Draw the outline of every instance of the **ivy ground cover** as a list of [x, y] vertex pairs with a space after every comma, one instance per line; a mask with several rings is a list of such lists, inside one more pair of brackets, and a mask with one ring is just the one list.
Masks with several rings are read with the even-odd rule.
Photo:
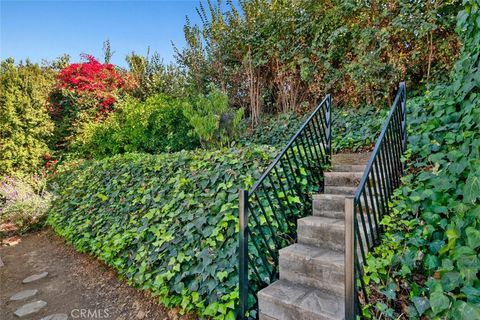
[[52, 181], [54, 191], [57, 195], [49, 215], [48, 223], [79, 251], [90, 253], [114, 268], [133, 285], [151, 291], [168, 307], [179, 306], [186, 311], [194, 311], [203, 316], [221, 319], [234, 319], [238, 293], [237, 251], [238, 215], [238, 192], [241, 185], [248, 187], [256, 180], [276, 153], [275, 148], [251, 146], [240, 149], [225, 149], [214, 151], [183, 151], [171, 154], [150, 155], [142, 154], [129, 154], [96, 161], [87, 161], [73, 168], [64, 169]]
[[367, 262], [365, 281], [370, 284], [370, 294], [377, 299], [364, 315], [371, 318], [394, 319], [480, 319], [480, 14], [480, 2], [476, 0], [464, 0], [464, 8], [457, 17], [457, 28], [464, 41], [464, 46], [452, 73], [449, 83], [432, 88], [425, 96], [411, 100], [409, 120], [410, 124], [410, 146], [407, 154], [412, 172], [403, 179], [403, 186], [397, 190], [393, 208], [393, 216], [383, 219], [386, 237]]

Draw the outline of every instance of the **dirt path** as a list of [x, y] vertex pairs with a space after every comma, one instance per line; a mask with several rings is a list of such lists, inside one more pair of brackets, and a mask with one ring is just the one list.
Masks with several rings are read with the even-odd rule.
[[[5, 266], [0, 266], [0, 320], [20, 319], [13, 313], [25, 304], [41, 300], [47, 303], [39, 312], [19, 318], [23, 320], [38, 320], [53, 314], [63, 314], [59, 319], [89, 319], [133, 320], [168, 319], [192, 319], [196, 317], [180, 317], [177, 311], [165, 309], [146, 293], [128, 286], [125, 281], [118, 280], [112, 270], [90, 256], [76, 252], [60, 238], [54, 235], [51, 231], [47, 230], [27, 235], [21, 239], [20, 243], [13, 246], [4, 246], [0, 248], [0, 256]], [[34, 296], [20, 301], [10, 301], [11, 297], [22, 290], [39, 290]], [[49, 273], [45, 278], [28, 283], [21, 283], [25, 278], [45, 271]]]

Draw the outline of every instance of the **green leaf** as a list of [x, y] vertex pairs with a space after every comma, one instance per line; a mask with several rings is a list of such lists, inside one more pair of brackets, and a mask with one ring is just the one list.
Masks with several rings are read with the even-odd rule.
[[428, 299], [425, 297], [413, 297], [412, 300], [418, 312], [419, 316], [421, 316], [426, 310], [430, 308], [430, 304]]
[[103, 201], [105, 201], [109, 198], [107, 196], [101, 193], [97, 193], [97, 197]]
[[477, 169], [469, 174], [464, 187], [464, 201], [468, 203], [473, 203], [478, 199], [480, 198], [480, 170]]
[[447, 296], [442, 293], [444, 292], [439, 291], [435, 291], [437, 292], [434, 292], [430, 295], [429, 302], [434, 313], [434, 314], [438, 314], [449, 307], [450, 302]]
[[472, 227], [468, 227], [465, 231], [467, 236], [467, 240], [468, 246], [474, 249], [480, 246], [480, 230], [478, 230]]
[[471, 303], [467, 303], [463, 301], [456, 301], [453, 306], [452, 309], [452, 313], [453, 319], [463, 320], [467, 320], [480, 319], [480, 307], [475, 305]]

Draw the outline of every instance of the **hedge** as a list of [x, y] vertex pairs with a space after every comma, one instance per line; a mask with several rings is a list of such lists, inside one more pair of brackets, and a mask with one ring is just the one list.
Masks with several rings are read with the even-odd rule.
[[240, 149], [225, 149], [213, 151], [182, 151], [177, 153], [156, 155], [138, 154], [126, 154], [95, 161], [86, 161], [72, 168], [61, 170], [52, 181], [52, 188], [57, 196], [49, 213], [48, 222], [58, 234], [62, 236], [79, 251], [90, 253], [114, 268], [133, 285], [151, 291], [168, 307], [180, 306], [183, 311], [195, 311], [201, 316], [222, 319], [234, 319], [236, 304], [238, 300], [237, 242], [238, 224], [238, 193], [240, 185], [251, 186], [265, 168], [277, 151], [271, 147], [250, 146]]

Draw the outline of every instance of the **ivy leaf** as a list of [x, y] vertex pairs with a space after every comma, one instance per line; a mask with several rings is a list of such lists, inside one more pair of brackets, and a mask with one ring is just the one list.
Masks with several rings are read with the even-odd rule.
[[109, 198], [107, 196], [101, 193], [97, 193], [97, 197], [103, 201], [105, 201]]
[[449, 307], [449, 302], [450, 302], [447, 296], [442, 293], [444, 292], [440, 291], [434, 291], [430, 296], [429, 302], [434, 313], [434, 314], [438, 314]]
[[412, 299], [416, 309], [417, 309], [419, 316], [421, 316], [426, 310], [430, 308], [430, 304], [428, 299], [425, 297], [413, 297], [413, 299]]
[[480, 170], [474, 170], [476, 171], [470, 173], [466, 181], [464, 188], [464, 201], [468, 203], [473, 203], [478, 199], [480, 198]]
[[465, 301], [456, 301], [453, 306], [452, 318], [460, 320], [465, 320], [480, 319], [480, 307], [477, 306], [473, 304], [464, 302]]
[[468, 227], [465, 231], [467, 236], [467, 240], [468, 246], [474, 249], [480, 246], [480, 231], [472, 227]]

